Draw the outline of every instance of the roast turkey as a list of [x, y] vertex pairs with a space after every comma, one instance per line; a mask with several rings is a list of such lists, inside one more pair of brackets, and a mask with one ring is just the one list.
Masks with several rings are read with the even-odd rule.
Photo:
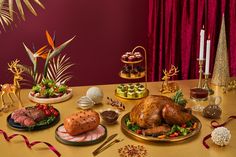
[[171, 126], [171, 125], [176, 124], [180, 125], [183, 124], [192, 119], [192, 115], [190, 111], [179, 105], [175, 103], [172, 99], [165, 96], [157, 95], [152, 95], [147, 97], [138, 104], [131, 109], [130, 118], [131, 122], [132, 122], [143, 128], [148, 129], [149, 133], [153, 131], [154, 132], [160, 132], [164, 131], [166, 132], [168, 131], [167, 126], [163, 127], [163, 124]]

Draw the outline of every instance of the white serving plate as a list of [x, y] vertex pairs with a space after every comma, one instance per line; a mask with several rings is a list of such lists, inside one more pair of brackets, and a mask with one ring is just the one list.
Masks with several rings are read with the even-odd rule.
[[70, 92], [66, 94], [63, 95], [63, 96], [55, 98], [38, 98], [31, 95], [31, 93], [28, 94], [28, 98], [32, 101], [37, 103], [46, 104], [50, 104], [62, 102], [67, 100], [71, 98], [72, 96], [72, 89], [68, 89]]

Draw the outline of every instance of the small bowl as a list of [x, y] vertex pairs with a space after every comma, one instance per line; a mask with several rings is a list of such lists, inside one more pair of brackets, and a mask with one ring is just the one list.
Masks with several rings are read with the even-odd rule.
[[190, 91], [190, 98], [194, 100], [200, 101], [207, 100], [208, 96], [208, 90], [200, 88], [191, 88]]
[[102, 111], [101, 110], [100, 115], [104, 122], [106, 122], [108, 124], [112, 124], [116, 123], [117, 120], [119, 116], [119, 112], [120, 111], [111, 109], [107, 109]]

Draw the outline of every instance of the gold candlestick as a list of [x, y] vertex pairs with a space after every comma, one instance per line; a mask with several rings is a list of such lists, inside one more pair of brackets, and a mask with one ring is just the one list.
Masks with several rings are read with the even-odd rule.
[[199, 74], [198, 87], [197, 85], [198, 88], [202, 88], [202, 80], [203, 68], [203, 64], [205, 59], [197, 59], [199, 62]]
[[207, 73], [204, 73], [205, 77], [203, 88], [204, 89], [208, 90], [208, 94], [210, 95], [214, 94], [214, 91], [210, 88], [208, 82], [209, 84], [209, 77], [210, 73], [206, 74]]

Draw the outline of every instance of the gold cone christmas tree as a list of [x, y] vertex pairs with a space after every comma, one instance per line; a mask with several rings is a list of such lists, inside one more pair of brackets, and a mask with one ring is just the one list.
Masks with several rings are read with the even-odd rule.
[[226, 40], [225, 23], [224, 16], [223, 14], [221, 28], [220, 33], [219, 40], [217, 48], [215, 62], [214, 67], [213, 74], [211, 82], [212, 83], [218, 86], [226, 86], [228, 83], [230, 78], [229, 77], [229, 66], [228, 61], [227, 44]]

